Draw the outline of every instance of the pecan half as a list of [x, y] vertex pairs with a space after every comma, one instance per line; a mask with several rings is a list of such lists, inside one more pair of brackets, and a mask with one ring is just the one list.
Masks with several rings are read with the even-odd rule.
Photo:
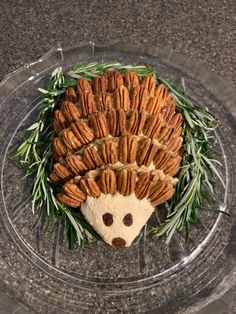
[[137, 110], [133, 110], [131, 113], [131, 115], [128, 122], [128, 132], [129, 132], [134, 135], [140, 135], [143, 130], [144, 125], [145, 123], [146, 117], [146, 113], [144, 112], [138, 112]]
[[157, 169], [164, 169], [166, 164], [168, 164], [171, 159], [176, 156], [172, 151], [165, 149], [161, 149], [160, 151], [159, 149], [154, 157], [153, 161], [156, 168]]
[[137, 85], [133, 90], [131, 98], [131, 108], [135, 110], [138, 110], [139, 112], [146, 111], [146, 107], [149, 99], [149, 93], [147, 89], [144, 85]]
[[108, 115], [109, 131], [111, 135], [115, 137], [119, 136], [126, 131], [126, 115], [123, 109], [116, 109], [109, 111]]
[[67, 182], [63, 187], [64, 193], [71, 198], [75, 200], [80, 202], [84, 202], [86, 199], [86, 194], [84, 194], [82, 190], [75, 184]]
[[94, 169], [100, 167], [103, 163], [103, 162], [99, 154], [95, 148], [93, 147], [87, 147], [84, 151], [82, 161], [83, 159], [84, 164], [86, 165], [89, 170]]
[[108, 76], [107, 74], [108, 80], [108, 87], [110, 92], [112, 92], [116, 89], [123, 85], [124, 85], [124, 83], [123, 78], [121, 73], [112, 71], [113, 72], [109, 72]]
[[69, 101], [65, 101], [62, 106], [61, 109], [62, 112], [65, 118], [68, 122], [69, 124], [75, 121], [79, 120], [80, 116], [80, 113], [76, 105], [73, 103]]
[[98, 111], [102, 112], [104, 111], [108, 111], [112, 109], [113, 107], [113, 103], [111, 95], [108, 93], [102, 93], [95, 95], [96, 106]]
[[66, 91], [66, 99], [71, 102], [74, 103], [78, 102], [77, 101], [77, 97], [75, 91], [73, 87], [69, 87]]
[[56, 195], [57, 199], [61, 202], [70, 207], [75, 208], [79, 208], [81, 203], [77, 200], [74, 199], [70, 197], [65, 194], [60, 193]]
[[60, 134], [60, 136], [64, 143], [67, 147], [68, 149], [73, 151], [78, 149], [81, 145], [81, 143], [77, 138], [72, 131], [68, 129], [64, 129]]
[[92, 84], [94, 94], [101, 93], [103, 93], [107, 91], [108, 85], [108, 80], [107, 76], [100, 76], [102, 77], [97, 77], [93, 79]]
[[93, 96], [92, 92], [86, 91], [87, 92], [80, 93], [79, 98], [82, 112], [82, 116], [85, 117], [86, 117], [92, 113], [97, 112], [96, 103], [95, 104], [94, 94]]
[[86, 144], [90, 142], [94, 139], [94, 136], [91, 129], [90, 129], [88, 125], [85, 121], [81, 120], [80, 120], [73, 123], [71, 124], [71, 128], [76, 137], [77, 137], [82, 144]]
[[72, 173], [76, 176], [80, 175], [80, 174], [85, 172], [87, 169], [87, 168], [84, 163], [81, 159], [81, 157], [77, 155], [68, 155], [66, 158], [67, 163], [68, 167]]
[[64, 128], [68, 127], [68, 125], [66, 119], [63, 114], [60, 110], [56, 110], [54, 113], [54, 128], [55, 132], [59, 135], [59, 134]]
[[156, 87], [156, 80], [154, 76], [148, 76], [144, 79], [143, 84], [148, 91], [149, 95], [149, 96], [153, 97], [155, 93]]
[[181, 147], [183, 142], [183, 138], [179, 136], [180, 137], [174, 137], [166, 144], [167, 148], [174, 152], [178, 152], [178, 151]]
[[128, 111], [130, 108], [130, 100], [129, 93], [128, 89], [124, 86], [120, 86], [119, 88], [115, 90], [114, 95], [114, 108], [117, 109], [121, 108], [122, 109], [125, 111]]
[[49, 177], [53, 180], [53, 176], [54, 174], [58, 177], [59, 177], [61, 182], [64, 182], [72, 178], [73, 176], [72, 172], [63, 165], [60, 163], [55, 163], [53, 166], [53, 171], [52, 176]]
[[173, 129], [174, 127], [176, 131], [177, 130], [181, 127], [183, 119], [183, 117], [181, 113], [176, 113], [178, 114], [173, 115], [171, 119], [170, 119], [168, 123], [170, 127], [171, 126]]
[[144, 172], [144, 173], [139, 174], [139, 177], [137, 183], [136, 181], [136, 186], [134, 191], [136, 196], [138, 199], [142, 199], [148, 196], [150, 190], [151, 182], [151, 176], [147, 173]]
[[173, 133], [173, 129], [167, 125], [164, 125], [166, 126], [162, 127], [157, 137], [158, 141], [161, 143], [168, 142], [170, 137], [171, 137], [172, 133]]
[[136, 172], [129, 170], [122, 170], [118, 172], [117, 189], [122, 195], [127, 196], [133, 193], [136, 183]]
[[147, 105], [146, 111], [152, 115], [152, 114], [156, 114], [160, 113], [165, 104], [165, 101], [161, 98], [157, 98], [159, 97], [155, 96], [151, 98], [150, 98]]
[[151, 163], [158, 149], [158, 145], [154, 143], [153, 142], [150, 138], [147, 138], [143, 140], [138, 150], [137, 159], [136, 157], [137, 165], [139, 166], [144, 165], [148, 167]]
[[92, 128], [94, 132], [94, 134], [96, 138], [100, 138], [108, 136], [109, 132], [108, 126], [107, 124], [107, 120], [104, 113], [102, 112], [97, 112], [99, 113], [95, 113], [91, 114], [90, 119], [90, 123]]
[[82, 190], [86, 195], [96, 198], [100, 196], [101, 194], [101, 192], [97, 184], [94, 179], [89, 178], [87, 179], [81, 179], [80, 182], [80, 186]]
[[170, 199], [173, 195], [175, 191], [173, 187], [173, 184], [168, 180], [157, 180], [157, 181], [153, 183], [150, 189], [149, 197], [152, 205], [155, 206], [161, 205], [162, 204], [166, 201]]
[[165, 166], [163, 170], [164, 171], [166, 175], [173, 176], [175, 176], [179, 170], [180, 166], [180, 163], [182, 158], [180, 156], [176, 156], [176, 157], [171, 159]]
[[114, 194], [116, 190], [116, 176], [114, 171], [108, 168], [103, 171], [102, 172], [100, 176], [99, 185], [100, 189], [102, 193], [106, 194], [111, 193], [109, 194]]
[[162, 99], [166, 102], [168, 100], [169, 100], [173, 99], [171, 95], [168, 91], [165, 85], [164, 84], [160, 84], [156, 89], [155, 92], [155, 96], [157, 96], [157, 97]]
[[54, 152], [58, 155], [56, 156], [62, 157], [66, 156], [68, 151], [67, 147], [65, 145], [61, 139], [59, 138], [54, 138], [53, 140], [53, 144]]
[[109, 163], [113, 164], [117, 162], [118, 158], [117, 146], [114, 140], [108, 139], [109, 140], [104, 140], [102, 144], [101, 151], [101, 155], [103, 160], [105, 164], [109, 164]]
[[165, 121], [168, 123], [169, 123], [169, 122], [172, 118], [174, 116], [175, 112], [176, 105], [174, 101], [167, 101], [167, 104], [162, 108], [161, 112]]
[[124, 164], [127, 164], [135, 162], [136, 158], [137, 150], [137, 140], [136, 136], [129, 134], [128, 134], [120, 137], [119, 142], [119, 161]]
[[87, 92], [92, 93], [92, 88], [90, 82], [87, 80], [82, 78], [82, 79], [79, 80], [78, 85], [78, 93], [80, 94], [85, 93]]
[[139, 79], [138, 75], [132, 72], [128, 72], [127, 74], [126, 72], [124, 79], [125, 77], [125, 85], [128, 89], [130, 91], [141, 83], [139, 83]]
[[159, 139], [159, 136], [161, 132], [161, 130], [165, 124], [164, 120], [163, 119], [161, 114], [154, 114], [156, 115], [151, 115], [146, 121], [143, 132], [146, 136], [150, 138], [154, 138]]

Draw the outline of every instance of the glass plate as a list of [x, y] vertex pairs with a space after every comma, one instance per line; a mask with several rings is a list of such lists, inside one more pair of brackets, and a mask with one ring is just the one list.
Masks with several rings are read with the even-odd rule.
[[[167, 48], [137, 46], [125, 43], [116, 43], [98, 46], [91, 42], [68, 49], [54, 48], [36, 62], [27, 65], [6, 77], [0, 85], [1, 119], [1, 184], [2, 196], [0, 249], [3, 253], [3, 265], [0, 269], [0, 273], [5, 283], [10, 285], [17, 298], [38, 312], [77, 313], [89, 312], [98, 313], [135, 313], [140, 312], [167, 313], [182, 312], [194, 304], [201, 308], [200, 301], [207, 296], [209, 302], [218, 296], [216, 288], [224, 278], [224, 288], [234, 284], [232, 275], [235, 268], [235, 230], [235, 196], [233, 192], [235, 173], [235, 122], [232, 104], [234, 95], [231, 86], [187, 58]], [[30, 196], [32, 180], [24, 178], [24, 174], [12, 160], [12, 156], [26, 134], [25, 130], [34, 122], [42, 99], [38, 91], [39, 87], [46, 88], [51, 73], [55, 67], [62, 66], [66, 73], [75, 64], [95, 61], [104, 62], [110, 60], [117, 60], [125, 64], [144, 64], [152, 67], [162, 76], [180, 85], [183, 77], [185, 82], [187, 94], [192, 101], [212, 110], [221, 123], [212, 140], [213, 155], [222, 162], [219, 169], [225, 182], [225, 187], [217, 180], [214, 202], [211, 209], [228, 210], [231, 214], [231, 218], [209, 211], [199, 210], [203, 226], [192, 226], [190, 232], [190, 241], [186, 244], [182, 232], [176, 233], [168, 247], [163, 239], [159, 239], [147, 233], [158, 218], [158, 211], [154, 214], [132, 246], [121, 251], [116, 251], [101, 241], [96, 241], [85, 248], [69, 251], [61, 226], [57, 221], [46, 236], [42, 234], [44, 216], [37, 217], [32, 214]]]

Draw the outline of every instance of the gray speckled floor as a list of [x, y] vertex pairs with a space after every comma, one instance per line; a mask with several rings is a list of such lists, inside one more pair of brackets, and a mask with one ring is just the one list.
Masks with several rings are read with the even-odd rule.
[[[236, 24], [236, 6], [234, 0], [213, 0], [205, 1], [183, 0], [134, 1], [130, 0], [124, 1], [85, 1], [77, 0], [64, 1], [34, 0], [30, 1], [22, 0], [2, 0], [0, 4], [1, 17], [0, 22], [0, 79], [8, 73], [26, 63], [34, 60], [46, 52], [52, 47], [60, 43], [64, 46], [68, 46], [88, 40], [99, 42], [115, 40], [121, 40], [130, 42], [174, 47], [179, 52], [190, 55], [196, 60], [204, 64], [212, 71], [235, 84], [236, 56], [235, 34]], [[0, 314], [15, 313], [26, 313], [26, 309], [5, 295], [0, 293]], [[236, 299], [235, 292], [226, 295], [230, 307], [223, 314], [236, 313]]]

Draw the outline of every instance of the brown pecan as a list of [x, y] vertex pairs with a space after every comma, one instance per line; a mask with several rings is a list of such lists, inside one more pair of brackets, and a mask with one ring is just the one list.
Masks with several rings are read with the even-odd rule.
[[151, 115], [146, 121], [143, 132], [146, 136], [150, 138], [154, 138], [159, 139], [159, 136], [162, 129], [165, 124], [164, 120], [163, 119], [161, 114], [154, 114], [156, 115]]
[[137, 140], [136, 136], [129, 134], [128, 134], [120, 137], [119, 142], [119, 161], [124, 164], [127, 164], [135, 162], [136, 158], [137, 150]]
[[148, 196], [150, 189], [151, 182], [151, 178], [149, 174], [144, 172], [140, 174], [139, 173], [139, 178], [136, 184], [135, 191], [134, 189], [135, 194], [138, 199], [142, 199]]
[[111, 135], [115, 137], [119, 136], [126, 131], [126, 115], [123, 109], [116, 109], [109, 111], [108, 116], [109, 130]]
[[99, 113], [95, 113], [91, 114], [90, 119], [90, 123], [92, 128], [94, 132], [94, 134], [96, 138], [100, 138], [108, 136], [109, 132], [107, 121], [105, 114], [102, 112], [97, 112]]
[[107, 77], [108, 77], [108, 87], [110, 92], [112, 92], [116, 89], [123, 85], [124, 85], [124, 83], [123, 78], [121, 73], [117, 72], [110, 72]]
[[83, 161], [85, 165], [86, 165], [88, 169], [94, 169], [100, 167], [103, 163], [103, 162], [99, 154], [95, 148], [93, 147], [87, 147], [84, 151], [83, 157]]
[[171, 137], [172, 133], [173, 133], [173, 129], [167, 125], [163, 127], [159, 133], [157, 137], [158, 141], [161, 143], [168, 142], [170, 137]]
[[96, 106], [98, 111], [102, 112], [104, 111], [108, 111], [112, 109], [113, 108], [113, 104], [111, 95], [108, 93], [100, 93], [95, 96]]
[[90, 82], [87, 80], [82, 78], [82, 79], [79, 80], [78, 85], [78, 93], [80, 94], [85, 93], [87, 92], [92, 93], [92, 88]]
[[125, 74], [125, 85], [128, 89], [130, 91], [134, 88], [139, 85], [139, 79], [138, 75], [132, 72], [129, 72]]
[[150, 98], [147, 105], [146, 111], [152, 115], [152, 114], [156, 114], [160, 113], [165, 104], [164, 100], [160, 98], [156, 97], [158, 96], [153, 96], [155, 97]]
[[81, 179], [80, 182], [80, 186], [82, 190], [86, 195], [96, 198], [100, 196], [101, 194], [101, 192], [97, 184], [94, 179], [90, 178], [86, 179]]
[[103, 93], [107, 91], [108, 85], [108, 80], [107, 76], [100, 76], [102, 77], [97, 77], [93, 79], [92, 84], [94, 94], [101, 93]]
[[144, 85], [137, 85], [133, 90], [131, 98], [131, 108], [135, 110], [138, 110], [139, 112], [146, 111], [146, 107], [149, 99], [149, 93], [147, 89]]
[[66, 158], [67, 163], [68, 167], [75, 176], [77, 176], [83, 173], [87, 170], [87, 168], [84, 163], [81, 159], [81, 157], [77, 155], [68, 155]]
[[73, 103], [69, 101], [65, 101], [62, 106], [61, 109], [62, 112], [65, 118], [69, 124], [75, 121], [79, 120], [80, 116], [80, 113], [76, 105]]
[[168, 180], [158, 180], [151, 186], [149, 196], [151, 203], [153, 206], [157, 206], [162, 204], [166, 201], [170, 199], [173, 195], [175, 191], [173, 187], [173, 184]]
[[180, 137], [174, 137], [166, 144], [167, 148], [174, 152], [177, 152], [181, 147], [183, 142], [183, 138], [179, 136]]
[[66, 99], [71, 102], [74, 103], [78, 102], [77, 101], [77, 97], [75, 91], [73, 87], [69, 87], [66, 91]]
[[107, 139], [109, 140], [104, 140], [102, 144], [101, 151], [101, 155], [103, 160], [105, 164], [109, 164], [109, 163], [113, 164], [117, 162], [118, 158], [117, 147], [115, 142], [113, 141], [115, 140]]
[[133, 193], [136, 183], [136, 172], [129, 170], [120, 170], [119, 172], [118, 170], [118, 175], [117, 186], [118, 190], [122, 195], [127, 196]]
[[173, 128], [175, 128], [175, 130], [178, 130], [179, 128], [182, 124], [183, 118], [181, 113], [178, 113], [173, 116], [172, 117], [169, 121], [168, 124]]
[[53, 141], [53, 145], [54, 151], [59, 157], [63, 157], [67, 155], [68, 150], [67, 148], [60, 138], [54, 138]]
[[[72, 178], [73, 176], [72, 172], [63, 165], [60, 163], [55, 163], [53, 166], [53, 174], [54, 174], [59, 177], [61, 182], [67, 181], [68, 180]], [[51, 178], [53, 181], [52, 175]]]
[[165, 149], [159, 149], [154, 157], [153, 161], [156, 168], [157, 169], [164, 169], [165, 165], [175, 156], [177, 156], [174, 153], [169, 150]]
[[145, 78], [143, 82], [143, 84], [146, 88], [148, 90], [149, 96], [153, 97], [155, 93], [156, 87], [156, 80], [154, 76], [149, 76]]
[[171, 100], [173, 99], [171, 95], [168, 91], [165, 85], [164, 84], [160, 84], [156, 89], [155, 92], [155, 96], [157, 96], [159, 98], [163, 99], [164, 101]]
[[57, 134], [59, 134], [64, 128], [68, 127], [68, 125], [66, 119], [63, 114], [60, 110], [56, 110], [54, 113], [54, 129]]
[[99, 183], [100, 189], [102, 193], [106, 194], [111, 193], [109, 194], [114, 194], [116, 190], [116, 176], [114, 171], [108, 168], [101, 172]]
[[164, 171], [166, 175], [173, 176], [175, 176], [179, 170], [180, 166], [180, 163], [182, 158], [180, 156], [176, 156], [176, 157], [171, 159], [165, 166], [163, 170]]
[[75, 200], [80, 202], [84, 202], [86, 199], [86, 194], [84, 194], [82, 190], [75, 184], [71, 183], [67, 182], [69, 183], [64, 184], [63, 189], [65, 194], [71, 198]]
[[57, 174], [53, 172], [53, 173], [49, 175], [51, 176], [49, 176], [51, 180], [51, 181], [60, 183], [64, 183], [64, 182]]
[[94, 136], [91, 129], [90, 129], [88, 125], [85, 121], [81, 120], [80, 120], [73, 123], [71, 124], [71, 128], [76, 137], [77, 137], [82, 144], [86, 144], [90, 142], [94, 139]]
[[67, 147], [70, 150], [74, 151], [78, 150], [79, 147], [81, 147], [81, 143], [70, 129], [64, 129], [60, 134], [60, 136], [64, 143]]
[[175, 112], [176, 105], [174, 101], [167, 101], [167, 104], [162, 108], [161, 112], [165, 121], [168, 123], [169, 123], [169, 122], [172, 118], [174, 116]]
[[124, 111], [128, 111], [130, 108], [130, 100], [129, 93], [128, 89], [124, 86], [120, 86], [119, 88], [115, 90], [114, 95], [114, 105], [115, 109], [120, 109], [120, 108], [124, 110]]
[[79, 98], [82, 112], [82, 116], [85, 117], [86, 117], [92, 113], [97, 112], [96, 104], [95, 102], [94, 95], [90, 92], [87, 91], [80, 94]]
[[77, 200], [74, 199], [70, 197], [65, 194], [59, 193], [60, 194], [56, 194], [58, 195], [56, 196], [58, 200], [66, 205], [67, 205], [73, 208], [77, 208], [81, 206], [80, 205], [81, 203]]
[[144, 112], [138, 112], [137, 110], [133, 110], [131, 113], [131, 115], [128, 122], [128, 132], [129, 132], [134, 135], [140, 135], [143, 130], [144, 125], [145, 123], [146, 117], [146, 113]]
[[138, 166], [144, 165], [148, 167], [149, 167], [158, 149], [158, 145], [154, 143], [153, 142], [150, 138], [147, 138], [143, 140], [138, 150], [137, 158], [136, 159]]

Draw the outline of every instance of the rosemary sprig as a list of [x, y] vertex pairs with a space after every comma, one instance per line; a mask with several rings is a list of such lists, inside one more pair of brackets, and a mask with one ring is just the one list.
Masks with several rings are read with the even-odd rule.
[[58, 201], [54, 195], [54, 191], [51, 182], [49, 181], [49, 177], [53, 160], [52, 147], [52, 140], [54, 133], [52, 126], [52, 122], [53, 112], [58, 104], [65, 91], [68, 87], [76, 85], [77, 81], [66, 79], [60, 66], [52, 73], [50, 83], [50, 84], [47, 90], [41, 89], [38, 90], [43, 94], [44, 98], [40, 108], [40, 112], [36, 123], [27, 129], [31, 132], [29, 136], [21, 145], [14, 156], [20, 157], [20, 163], [26, 168], [26, 176], [34, 175], [35, 176], [32, 193], [32, 210], [34, 214], [37, 208], [39, 211], [44, 206], [46, 210], [47, 217], [46, 230], [53, 217], [58, 217], [64, 225], [66, 231], [68, 236], [69, 247], [73, 249], [77, 243], [80, 246], [87, 242], [91, 241], [94, 233], [91, 227], [84, 221], [83, 217]]
[[90, 80], [114, 70], [124, 72], [132, 71], [144, 78], [149, 75], [154, 75], [159, 83], [165, 84], [172, 94], [177, 104], [177, 110], [184, 115], [183, 133], [185, 153], [183, 157], [182, 166], [179, 175], [179, 181], [176, 187], [176, 192], [169, 205], [169, 210], [168, 215], [164, 223], [152, 230], [157, 236], [167, 235], [167, 242], [169, 242], [175, 231], [180, 230], [185, 227], [187, 237], [189, 224], [198, 222], [198, 210], [207, 196], [207, 190], [213, 191], [213, 183], [211, 179], [212, 175], [216, 176], [224, 183], [218, 171], [215, 166], [216, 161], [212, 159], [210, 152], [209, 137], [209, 133], [217, 126], [218, 122], [208, 110], [193, 104], [189, 101], [184, 93], [169, 82], [161, 78], [151, 69], [145, 66], [141, 66], [123, 65], [118, 62], [79, 64], [67, 74], [74, 79], [69, 79], [64, 76], [61, 68], [57, 68], [52, 74], [51, 82], [47, 90], [39, 89], [44, 96], [44, 101], [41, 107], [39, 116], [37, 122], [28, 129], [31, 133], [28, 138], [18, 149], [16, 155], [20, 157], [22, 165], [27, 166], [27, 175], [36, 174], [33, 190], [33, 209], [46, 205], [48, 221], [55, 216], [60, 217], [67, 233], [70, 247], [73, 248], [77, 242], [80, 245], [92, 239], [93, 231], [91, 227], [86, 223], [80, 213], [76, 213], [58, 201], [54, 195], [54, 190], [48, 178], [52, 161], [52, 149], [51, 145], [53, 134], [51, 117], [53, 112], [63, 96], [65, 92], [66, 88], [77, 85], [78, 79], [85, 78]]

